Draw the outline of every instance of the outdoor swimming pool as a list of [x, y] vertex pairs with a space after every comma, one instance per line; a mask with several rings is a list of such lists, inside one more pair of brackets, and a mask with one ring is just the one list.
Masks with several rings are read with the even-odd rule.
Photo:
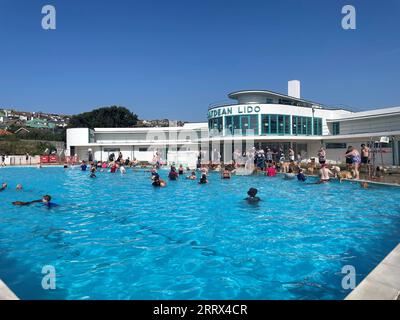
[[[10, 188], [0, 193], [0, 278], [22, 299], [342, 299], [350, 292], [341, 288], [342, 266], [353, 265], [357, 270], [357, 284], [400, 242], [400, 189], [374, 186], [366, 190], [353, 183], [314, 185], [306, 185], [297, 181], [283, 181], [281, 177], [269, 178], [263, 176], [235, 177], [229, 181], [221, 181], [218, 174], [211, 174], [208, 186], [184, 179], [169, 183], [166, 189], [156, 189], [151, 186], [148, 172], [128, 170], [127, 175], [99, 173], [95, 180], [77, 169], [41, 168], [0, 168], [0, 181], [6, 181]], [[49, 193], [60, 207], [49, 210], [42, 206], [14, 207], [10, 201], [35, 199]], [[42, 290], [42, 268], [45, 264], [56, 267], [56, 290]], [[249, 187], [257, 187], [263, 201], [258, 205], [248, 205], [243, 200]], [[23, 192], [14, 190], [17, 183], [25, 185]], [[167, 172], [161, 171], [161, 176], [166, 178]]]

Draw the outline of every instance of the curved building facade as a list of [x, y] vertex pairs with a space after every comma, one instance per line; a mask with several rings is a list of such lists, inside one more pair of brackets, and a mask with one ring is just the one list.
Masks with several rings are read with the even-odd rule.
[[77, 154], [80, 159], [87, 159], [89, 149], [93, 152], [95, 159], [103, 161], [112, 153], [121, 152], [125, 158], [136, 159], [150, 162], [156, 152], [162, 155], [166, 163], [180, 163], [192, 167], [196, 164], [199, 151], [215, 155], [221, 154], [221, 160], [229, 162], [233, 153], [240, 145], [242, 150], [246, 150], [251, 143], [257, 148], [269, 149], [286, 152], [291, 147], [299, 158], [308, 159], [315, 157], [321, 145], [326, 148], [328, 160], [344, 162], [344, 155], [348, 146], [359, 148], [362, 143], [375, 147], [378, 145], [384, 152], [379, 155], [380, 162], [391, 165], [398, 165], [400, 161], [400, 107], [387, 108], [356, 112], [341, 109], [329, 108], [319, 103], [300, 98], [300, 81], [294, 80], [288, 82], [288, 93], [284, 94], [265, 90], [244, 90], [228, 94], [231, 102], [224, 104], [212, 105], [207, 112], [207, 123], [186, 124], [182, 127], [152, 128], [79, 128], [67, 130], [67, 153]]

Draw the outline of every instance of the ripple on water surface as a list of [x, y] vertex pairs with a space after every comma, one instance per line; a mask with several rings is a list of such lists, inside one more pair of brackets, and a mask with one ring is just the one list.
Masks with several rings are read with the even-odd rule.
[[[373, 186], [366, 190], [353, 183], [313, 185], [262, 176], [236, 177], [228, 181], [221, 181], [218, 174], [211, 174], [209, 185], [199, 185], [195, 182], [184, 179], [168, 182], [167, 188], [157, 190], [151, 186], [148, 172], [130, 169], [126, 175], [101, 173], [94, 179], [76, 169], [48, 168], [0, 168], [0, 181], [8, 182], [9, 188], [0, 194], [0, 275], [19, 297], [27, 299], [342, 299], [349, 293], [341, 288], [343, 265], [355, 265], [359, 282], [399, 241], [398, 231], [400, 226], [399, 189]], [[44, 194], [51, 194], [60, 207], [49, 210], [39, 205], [21, 208], [11, 206], [10, 201], [36, 199]], [[46, 291], [41, 288], [41, 270], [44, 265], [55, 265], [57, 274], [57, 291]], [[257, 205], [247, 205], [243, 200], [249, 187], [257, 187], [262, 201]], [[24, 184], [24, 190], [19, 192], [13, 189], [18, 182]], [[166, 178], [167, 172], [162, 170], [161, 176]]]

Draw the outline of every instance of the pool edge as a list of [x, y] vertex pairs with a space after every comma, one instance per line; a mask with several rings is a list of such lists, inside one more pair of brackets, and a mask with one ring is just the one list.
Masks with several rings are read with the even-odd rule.
[[344, 300], [400, 300], [400, 244], [398, 244], [366, 277]]
[[7, 286], [0, 278], [0, 300], [19, 300], [19, 299]]

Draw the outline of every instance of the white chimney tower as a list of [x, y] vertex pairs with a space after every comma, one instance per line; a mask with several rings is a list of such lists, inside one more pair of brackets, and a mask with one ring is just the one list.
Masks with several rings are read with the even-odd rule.
[[298, 80], [290, 80], [292, 81], [288, 81], [288, 96], [295, 98], [300, 99], [300, 81]]

